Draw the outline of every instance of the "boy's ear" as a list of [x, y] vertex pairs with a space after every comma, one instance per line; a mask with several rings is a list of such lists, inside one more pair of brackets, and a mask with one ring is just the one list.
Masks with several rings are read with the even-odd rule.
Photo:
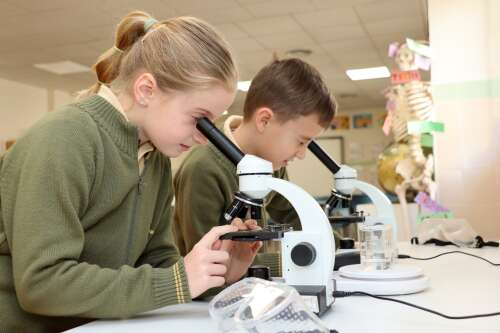
[[137, 103], [142, 106], [147, 106], [151, 97], [152, 97], [154, 91], [156, 87], [156, 81], [153, 76], [149, 73], [142, 73], [136, 78], [134, 85], [134, 98]]
[[261, 107], [256, 110], [254, 114], [254, 119], [256, 127], [258, 131], [258, 132], [262, 133], [274, 117], [274, 112], [269, 108], [265, 107]]

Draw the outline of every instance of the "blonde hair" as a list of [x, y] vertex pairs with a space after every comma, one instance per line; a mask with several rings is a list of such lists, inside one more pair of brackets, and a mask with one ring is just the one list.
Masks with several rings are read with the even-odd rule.
[[97, 83], [80, 93], [79, 98], [97, 93], [102, 84], [120, 87], [127, 87], [133, 80], [136, 73], [141, 69], [151, 73], [162, 91], [183, 91], [208, 88], [216, 84], [221, 84], [230, 91], [235, 90], [238, 78], [237, 70], [227, 43], [208, 23], [193, 17], [178, 17], [162, 21], [156, 21], [149, 14], [139, 11], [133, 11], [123, 18], [117, 27], [114, 45], [100, 56], [93, 67], [97, 75]]

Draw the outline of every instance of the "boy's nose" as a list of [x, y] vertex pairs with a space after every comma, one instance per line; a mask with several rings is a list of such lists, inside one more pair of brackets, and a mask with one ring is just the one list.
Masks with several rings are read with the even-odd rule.
[[301, 160], [303, 160], [305, 158], [306, 152], [307, 147], [306, 147], [302, 149], [299, 149], [298, 153], [297, 151], [296, 157]]

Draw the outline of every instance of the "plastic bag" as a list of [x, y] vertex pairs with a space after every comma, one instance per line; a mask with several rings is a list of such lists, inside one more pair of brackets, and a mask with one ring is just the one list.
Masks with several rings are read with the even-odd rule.
[[226, 289], [213, 298], [209, 305], [209, 312], [212, 318], [217, 322], [219, 329], [223, 332], [234, 332], [234, 331], [255, 333], [300, 332], [328, 333], [330, 331], [318, 317], [307, 308], [298, 292], [294, 288], [282, 283], [268, 281], [256, 278], [246, 278]]

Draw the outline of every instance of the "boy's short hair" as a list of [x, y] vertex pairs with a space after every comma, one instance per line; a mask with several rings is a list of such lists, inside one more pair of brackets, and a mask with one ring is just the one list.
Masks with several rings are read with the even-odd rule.
[[335, 101], [328, 88], [323, 81], [319, 72], [313, 67], [300, 59], [294, 58], [275, 60], [260, 70], [253, 80], [249, 89], [245, 100], [243, 113], [245, 121], [250, 120], [254, 113], [258, 108], [265, 107], [270, 108], [277, 116], [278, 120], [284, 122], [303, 116], [314, 114], [319, 115], [319, 124], [325, 128], [328, 127], [335, 115], [337, 106]]

